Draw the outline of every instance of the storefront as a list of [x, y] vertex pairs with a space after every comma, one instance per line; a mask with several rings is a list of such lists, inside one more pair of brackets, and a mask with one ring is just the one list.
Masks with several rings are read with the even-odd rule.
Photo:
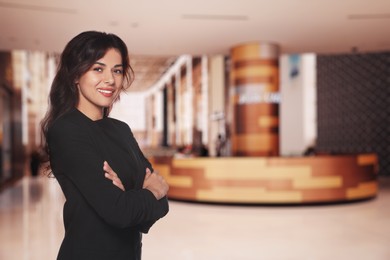
[[0, 121], [0, 183], [2, 183], [8, 179], [12, 177], [12, 143], [11, 120], [11, 90], [4, 83], [0, 85], [0, 116], [1, 114]]

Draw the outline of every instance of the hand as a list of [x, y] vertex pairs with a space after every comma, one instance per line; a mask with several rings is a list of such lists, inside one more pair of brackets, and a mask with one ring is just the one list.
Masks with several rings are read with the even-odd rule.
[[164, 197], [167, 193], [169, 189], [169, 187], [163, 177], [156, 173], [151, 173], [150, 169], [148, 168], [147, 167], [143, 187], [145, 189], [147, 189], [153, 193], [157, 200], [159, 200]]
[[125, 191], [125, 189], [119, 177], [118, 176], [112, 169], [106, 161], [104, 161], [103, 169], [105, 173], [105, 177], [108, 179], [112, 180], [112, 183], [119, 188], [124, 191]]

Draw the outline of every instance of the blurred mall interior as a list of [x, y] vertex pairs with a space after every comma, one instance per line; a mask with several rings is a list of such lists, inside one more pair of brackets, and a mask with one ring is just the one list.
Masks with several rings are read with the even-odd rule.
[[[246, 38], [223, 17], [206, 17], [209, 24], [219, 30], [215, 22], [228, 24], [238, 41], [228, 41], [229, 46], [208, 52], [201, 46], [186, 53], [184, 47], [177, 53], [164, 48], [164, 43], [147, 45], [148, 37], [140, 37], [146, 46], [144, 51], [137, 44], [129, 59], [136, 75], [133, 85], [114, 107], [110, 116], [128, 123], [145, 154], [170, 185], [169, 195], [171, 210], [167, 217], [158, 222], [144, 238], [143, 259], [322, 259], [390, 259], [390, 250], [387, 244], [390, 238], [389, 218], [390, 182], [390, 36], [384, 36], [388, 44], [366, 49], [359, 47], [360, 40], [352, 37], [348, 48], [336, 39], [324, 39], [336, 24], [332, 24], [324, 30], [323, 45], [298, 48], [283, 41], [266, 38], [261, 34]], [[69, 39], [63, 39], [62, 47], [49, 47], [46, 40], [34, 41], [35, 46], [23, 45], [12, 36], [0, 37], [0, 260], [26, 259], [37, 260], [55, 259], [63, 237], [62, 208], [65, 200], [56, 180], [43, 175], [36, 158], [41, 144], [40, 122], [46, 112], [48, 94], [58, 63], [61, 49]], [[0, 14], [7, 14], [8, 23], [12, 12], [17, 20], [24, 12], [49, 16], [57, 12], [76, 14], [79, 23], [85, 7], [54, 7], [43, 9], [44, 5], [0, 2]], [[377, 10], [384, 7], [379, 16], [365, 16], [375, 25], [387, 29], [378, 33], [388, 35], [390, 4], [377, 0], [368, 5], [368, 1], [358, 1], [360, 10], [365, 7]], [[84, 28], [117, 32], [117, 21], [112, 19], [109, 26], [95, 26], [86, 18], [85, 25], [71, 31], [72, 37]], [[132, 30], [143, 29], [143, 23], [128, 18]], [[251, 20], [252, 14], [247, 17], [237, 16], [232, 20]], [[187, 13], [182, 20], [199, 19]], [[57, 38], [49, 33], [44, 39]], [[361, 19], [356, 16], [348, 16], [350, 20]], [[166, 37], [174, 37], [174, 29]], [[146, 18], [157, 13], [151, 10]], [[268, 3], [260, 1], [265, 8]]]

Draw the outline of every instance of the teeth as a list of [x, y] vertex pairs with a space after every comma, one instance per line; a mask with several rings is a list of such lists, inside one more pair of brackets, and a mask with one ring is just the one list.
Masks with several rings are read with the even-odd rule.
[[111, 94], [115, 91], [106, 90], [98, 89], [99, 92], [107, 94]]

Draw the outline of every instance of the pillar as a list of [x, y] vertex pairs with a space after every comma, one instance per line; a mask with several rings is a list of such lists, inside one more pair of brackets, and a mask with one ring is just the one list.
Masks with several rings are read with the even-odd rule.
[[280, 101], [279, 84], [279, 69], [278, 67], [279, 49], [277, 45], [268, 43], [250, 43], [236, 46], [231, 49], [231, 76], [233, 116], [231, 138], [232, 152], [233, 156], [279, 156], [279, 105]]

